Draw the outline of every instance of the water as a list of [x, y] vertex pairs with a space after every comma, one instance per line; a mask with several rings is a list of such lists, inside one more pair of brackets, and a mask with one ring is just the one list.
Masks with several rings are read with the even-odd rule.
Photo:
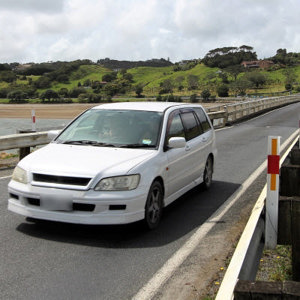
[[[0, 136], [4, 136], [13, 134], [17, 133], [18, 130], [31, 130], [32, 128], [32, 123], [31, 119], [15, 118], [0, 118]], [[69, 119], [40, 119], [36, 121], [36, 131], [45, 131], [53, 129], [59, 129], [67, 125], [71, 120]], [[11, 153], [15, 154], [19, 152], [16, 148], [11, 150], [1, 151], [2, 152]]]
[[[3, 136], [17, 133], [17, 130], [31, 130], [32, 128], [32, 123], [31, 119], [15, 118], [0, 118], [0, 136]], [[69, 119], [37, 119], [36, 122], [36, 131], [45, 131], [53, 129], [61, 128], [67, 125], [71, 120]]]

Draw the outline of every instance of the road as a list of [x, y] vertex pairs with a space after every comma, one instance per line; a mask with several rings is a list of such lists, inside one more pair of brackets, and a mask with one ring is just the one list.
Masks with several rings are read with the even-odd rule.
[[46, 222], [33, 223], [19, 216], [7, 211], [7, 186], [11, 170], [0, 173], [0, 299], [131, 299], [152, 277], [163, 265], [222, 204], [233, 194], [258, 166], [266, 159], [268, 135], [280, 135], [282, 144], [298, 127], [300, 102], [271, 112], [251, 120], [217, 131], [217, 141], [219, 153], [218, 162], [215, 169], [214, 182], [210, 191], [193, 190], [179, 199], [165, 210], [164, 216], [159, 228], [153, 231], [145, 231], [139, 223], [122, 226], [88, 226]]

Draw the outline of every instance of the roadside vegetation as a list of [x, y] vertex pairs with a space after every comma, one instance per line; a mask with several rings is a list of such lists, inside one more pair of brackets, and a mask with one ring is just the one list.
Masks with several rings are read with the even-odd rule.
[[[202, 97], [211, 102], [217, 97], [256, 96], [279, 95], [296, 92], [300, 92], [300, 53], [289, 53], [284, 49], [278, 49], [274, 56], [263, 60], [258, 60], [257, 56], [252, 47], [246, 45], [238, 47], [226, 47], [210, 50], [203, 59], [188, 60], [174, 63], [164, 59], [156, 59], [135, 62], [114, 60], [107, 58], [93, 62], [89, 60], [79, 60], [68, 62], [29, 63], [25, 64], [0, 62], [0, 103], [53, 103], [88, 102], [95, 103], [111, 101], [112, 97], [143, 98], [155, 98], [159, 101], [164, 101], [167, 97], [180, 102], [182, 97]], [[247, 64], [243, 62], [259, 62], [259, 64]]]

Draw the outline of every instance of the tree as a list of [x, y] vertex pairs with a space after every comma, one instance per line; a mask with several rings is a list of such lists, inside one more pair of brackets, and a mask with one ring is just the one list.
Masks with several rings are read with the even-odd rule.
[[58, 92], [59, 95], [63, 97], [68, 97], [69, 93], [68, 89], [66, 88], [61, 88]]
[[61, 83], [69, 83], [69, 80], [68, 75], [64, 74], [61, 74], [57, 76], [56, 80]]
[[232, 76], [233, 76], [235, 81], [237, 80], [237, 76], [241, 73], [244, 72], [244, 67], [240, 65], [232, 65], [234, 66], [230, 66], [225, 69], [225, 71], [231, 75]]
[[188, 88], [189, 90], [193, 90], [198, 89], [198, 76], [194, 75], [188, 75], [187, 80]]
[[210, 96], [211, 96], [210, 91], [207, 89], [206, 89], [202, 91], [201, 96], [202, 97], [204, 101], [208, 101]]
[[51, 85], [51, 80], [46, 76], [42, 76], [39, 78], [33, 83], [36, 88], [42, 89], [49, 88]]
[[217, 93], [219, 97], [228, 97], [228, 95], [229, 89], [227, 85], [224, 84], [220, 86], [217, 89]]
[[82, 87], [76, 87], [78, 88], [73, 88], [69, 93], [69, 97], [73, 98], [77, 98], [80, 94], [82, 94], [86, 93], [86, 90]]
[[21, 91], [13, 91], [9, 93], [8, 93], [7, 97], [9, 98], [11, 103], [25, 102], [26, 97], [27, 99], [27, 94]]
[[142, 97], [143, 87], [143, 85], [139, 84], [135, 87], [135, 92], [137, 96], [135, 97], [139, 98]]
[[17, 79], [17, 77], [15, 73], [11, 71], [1, 71], [0, 74], [0, 81], [4, 81], [8, 83], [11, 83]]
[[179, 76], [175, 78], [175, 81], [178, 85], [178, 89], [179, 91], [183, 90], [184, 86], [183, 87], [183, 82], [185, 78], [184, 76]]
[[133, 82], [133, 75], [130, 73], [127, 73], [123, 74], [122, 78], [123, 76], [123, 80], [124, 79], [130, 82]]
[[172, 93], [173, 91], [174, 86], [172, 81], [171, 79], [168, 79], [164, 80], [164, 81], [160, 83], [160, 88], [161, 88], [159, 93], [161, 94], [168, 93]]
[[102, 81], [109, 82], [110, 82], [114, 81], [117, 77], [117, 72], [110, 72], [112, 73], [108, 73], [102, 76]]
[[294, 69], [288, 68], [286, 68], [283, 72], [283, 73], [285, 77], [285, 84], [287, 85], [294, 86], [292, 85], [296, 82], [297, 78], [297, 75]]
[[251, 82], [244, 77], [238, 79], [234, 82], [230, 84], [230, 88], [234, 93], [236, 95], [245, 95], [247, 90], [248, 89], [252, 87], [252, 82]]
[[255, 88], [259, 88], [259, 87], [264, 85], [266, 83], [267, 79], [265, 75], [259, 72], [250, 72], [245, 75], [246, 79], [253, 83], [253, 86], [254, 84]]
[[196, 94], [192, 94], [190, 97], [190, 102], [193, 103], [197, 103], [198, 102], [197, 95]]
[[50, 90], [47, 90], [43, 93], [42, 93], [41, 97], [43, 101], [46, 99], [49, 101], [52, 99], [58, 99], [59, 97], [58, 93], [53, 90], [49, 89]]
[[203, 60], [202, 60], [204, 64], [210, 67], [214, 67], [225, 68], [234, 65], [238, 65], [243, 61], [252, 60], [256, 60], [257, 56], [255, 52], [252, 52], [253, 48], [249, 46], [244, 45], [240, 47], [229, 47], [217, 48], [209, 51], [205, 56]]

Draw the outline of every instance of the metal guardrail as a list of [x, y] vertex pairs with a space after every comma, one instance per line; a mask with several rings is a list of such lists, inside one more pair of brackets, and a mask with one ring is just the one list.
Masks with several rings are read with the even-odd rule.
[[[207, 109], [208, 114], [215, 128], [220, 128], [225, 126], [229, 123], [233, 123], [237, 121], [251, 116], [270, 109], [286, 105], [296, 102], [300, 102], [300, 94], [297, 95], [278, 97], [269, 98], [257, 100], [246, 101], [235, 104], [232, 104], [224, 106], [217, 106]], [[51, 139], [48, 137], [47, 130], [42, 132], [30, 133], [16, 134], [5, 136], [0, 136], [0, 151], [13, 149], [24, 148], [32, 147], [49, 143]]]
[[[234, 299], [234, 289], [238, 280], [243, 280], [254, 281], [255, 279], [264, 245], [265, 223], [265, 202], [267, 191], [267, 183], [263, 189], [254, 207], [236, 248], [222, 282], [215, 300], [230, 300]], [[289, 146], [280, 160], [280, 167], [295, 144], [296, 144], [299, 138], [299, 133], [297, 130], [285, 143], [280, 149], [285, 149], [289, 144]], [[263, 170], [267, 166], [266, 161]]]

